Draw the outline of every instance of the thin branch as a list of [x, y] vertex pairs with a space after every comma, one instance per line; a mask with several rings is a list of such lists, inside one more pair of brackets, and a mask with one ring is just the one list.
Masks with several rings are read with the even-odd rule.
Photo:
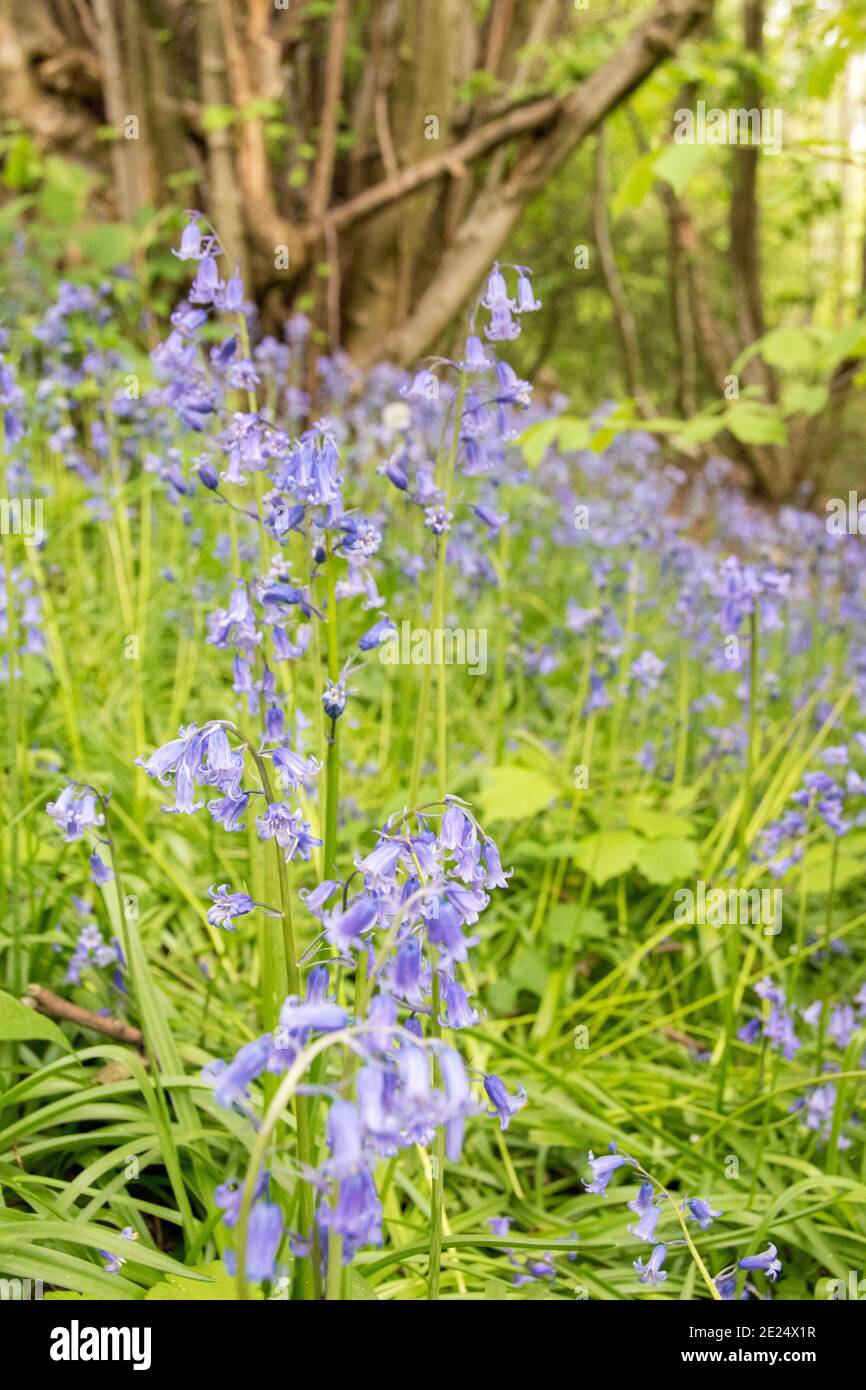
[[64, 1020], [103, 1034], [117, 1041], [129, 1043], [140, 1048], [144, 1040], [140, 1030], [117, 1019], [107, 1017], [66, 1000], [38, 984], [29, 984], [24, 1002], [40, 1013], [50, 1017]]

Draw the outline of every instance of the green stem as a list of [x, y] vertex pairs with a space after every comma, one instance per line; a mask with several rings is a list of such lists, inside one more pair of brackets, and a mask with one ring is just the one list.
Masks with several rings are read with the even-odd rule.
[[[281, 907], [281, 914], [285, 969], [285, 993], [300, 995], [300, 974], [296, 956], [290, 892], [287, 867], [283, 851], [274, 838]], [[295, 1102], [298, 1163], [304, 1170], [312, 1167], [312, 1149], [309, 1119], [306, 1101], [298, 1096]], [[302, 1181], [300, 1189], [300, 1224], [304, 1236], [312, 1231], [314, 1215], [312, 1194], [308, 1183]], [[266, 799], [269, 805], [275, 801], [266, 763], [248, 739], [248, 747], [258, 769]], [[317, 1297], [318, 1270], [308, 1258], [303, 1265], [303, 1286], [305, 1299], [312, 1300]], [[271, 997], [263, 1000], [268, 1016], [273, 1016], [273, 1005]]]
[[827, 1022], [830, 1008], [829, 996], [831, 943], [837, 869], [839, 839], [834, 834], [831, 853], [830, 876], [826, 907], [822, 970], [822, 1005], [817, 1036], [815, 1072], [817, 1077], [821, 1075]]
[[[756, 599], [749, 619], [750, 629], [750, 666], [748, 735], [741, 807], [737, 833], [738, 849], [738, 875], [741, 880], [748, 867], [748, 827], [752, 812], [754, 771], [758, 758], [758, 741], [757, 707], [759, 668], [759, 642], [760, 632], [758, 603]], [[727, 989], [723, 1006], [725, 1035], [719, 1070], [717, 1103], [719, 1111], [723, 1111], [724, 1093], [736, 1022], [734, 1000], [742, 939], [741, 925], [737, 923], [728, 935], [726, 954]]]
[[[331, 727], [327, 745], [326, 768], [326, 807], [323, 864], [323, 878], [336, 878], [337, 844], [340, 768], [340, 721], [335, 719], [331, 721]], [[326, 561], [328, 670], [330, 680], [336, 682], [339, 678], [339, 659], [336, 586], [336, 559], [329, 547]]]

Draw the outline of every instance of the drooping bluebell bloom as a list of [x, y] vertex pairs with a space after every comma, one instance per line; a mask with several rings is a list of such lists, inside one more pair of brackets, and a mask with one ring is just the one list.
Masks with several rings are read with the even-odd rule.
[[218, 799], [211, 800], [207, 803], [209, 813], [215, 822], [222, 825], [227, 832], [241, 832], [245, 827], [240, 818], [244, 815], [251, 799], [251, 793], [245, 792], [237, 796], [227, 795]]
[[370, 927], [378, 913], [379, 905], [375, 898], [363, 893], [352, 901], [345, 911], [330, 912], [324, 916], [326, 939], [342, 953], [360, 947], [364, 934]]
[[[126, 1262], [125, 1258], [117, 1254], [100, 1249], [98, 1253], [103, 1257], [103, 1265], [106, 1273], [118, 1273]], [[126, 1240], [133, 1241], [138, 1240], [138, 1234], [131, 1226], [125, 1226], [119, 1234]]]
[[46, 812], [54, 821], [68, 844], [82, 839], [87, 830], [100, 828], [104, 823], [104, 815], [99, 806], [96, 794], [89, 788], [70, 782], [63, 788], [56, 801], [47, 803]]
[[462, 986], [445, 971], [440, 971], [441, 991], [444, 1011], [439, 1020], [442, 1025], [456, 1030], [472, 1027], [478, 1022], [479, 1013], [470, 1006], [466, 993]]
[[[290, 1034], [299, 1034], [304, 1035], [310, 1030], [321, 1032], [329, 1032], [336, 1031], [346, 1026], [347, 1014], [345, 1009], [332, 1000], [311, 998], [301, 1000], [294, 996], [289, 996], [281, 1006], [279, 1028]], [[324, 981], [327, 986], [327, 973]]]
[[659, 658], [656, 654], [648, 650], [644, 650], [641, 654], [631, 665], [631, 675], [646, 689], [654, 692], [658, 687], [660, 678], [666, 668], [666, 663]]
[[285, 790], [294, 791], [306, 781], [320, 772], [322, 763], [314, 757], [306, 758], [289, 748], [281, 747], [273, 751], [272, 758], [280, 784]]
[[661, 1243], [654, 1248], [649, 1260], [645, 1263], [640, 1258], [635, 1261], [633, 1266], [639, 1275], [640, 1282], [655, 1286], [667, 1280], [667, 1272], [661, 1269], [667, 1253], [667, 1247]]
[[219, 886], [211, 886], [209, 894], [215, 905], [207, 911], [207, 919], [211, 926], [234, 930], [232, 923], [234, 918], [244, 915], [256, 909], [263, 911], [268, 915], [277, 917], [281, 915], [278, 910], [257, 902], [244, 892], [231, 892], [227, 883]]
[[384, 476], [400, 491], [405, 492], [409, 485], [409, 478], [401, 466], [396, 455], [386, 461], [378, 470]]
[[323, 844], [321, 840], [310, 833], [310, 824], [304, 820], [300, 810], [294, 810], [285, 802], [274, 802], [268, 804], [263, 815], [256, 818], [256, 824], [259, 836], [262, 840], [276, 839], [277, 843], [284, 851], [287, 862], [296, 858], [310, 860], [312, 847]]
[[661, 1211], [661, 1206], [656, 1204], [653, 1197], [654, 1191], [652, 1183], [648, 1182], [641, 1185], [637, 1197], [626, 1204], [639, 1218], [638, 1222], [630, 1224], [627, 1229], [633, 1236], [651, 1243], [655, 1240], [655, 1230]]
[[407, 841], [399, 838], [389, 839], [383, 835], [374, 849], [363, 857], [356, 854], [355, 865], [364, 876], [366, 885], [372, 892], [386, 892], [396, 887], [396, 876], [401, 857], [408, 849]]
[[358, 642], [359, 648], [363, 651], [374, 650], [388, 640], [397, 630], [395, 625], [386, 613], [379, 620], [361, 636]]
[[542, 308], [542, 302], [535, 299], [528, 271], [524, 268], [518, 267], [518, 286], [516, 310], [517, 314], [536, 311]]
[[487, 889], [506, 888], [514, 870], [503, 871], [498, 849], [494, 841], [487, 835], [483, 842], [482, 855], [486, 870], [486, 885]]
[[[223, 1211], [223, 1224], [230, 1229], [235, 1226], [239, 1218], [243, 1187], [243, 1183], [235, 1179], [231, 1179], [216, 1187], [214, 1191], [214, 1201]], [[269, 1175], [267, 1170], [262, 1170], [257, 1179], [253, 1194], [253, 1200], [257, 1201], [267, 1190]]]
[[113, 880], [114, 876], [113, 871], [110, 866], [104, 863], [97, 850], [89, 856], [89, 860], [91, 871], [91, 878], [96, 886], [101, 887]]
[[441, 965], [448, 967], [468, 960], [468, 950], [472, 945], [477, 944], [478, 938], [464, 937], [462, 929], [462, 920], [460, 914], [448, 899], [437, 901], [436, 914], [427, 918], [427, 938], [430, 943], [438, 948], [438, 960]]
[[522, 1084], [518, 1083], [517, 1091], [514, 1097], [510, 1095], [501, 1079], [494, 1074], [487, 1074], [484, 1078], [484, 1088], [493, 1107], [489, 1114], [498, 1115], [501, 1131], [507, 1129], [513, 1116], [519, 1112], [526, 1103], [526, 1093]]
[[770, 1244], [767, 1250], [761, 1254], [742, 1258], [738, 1262], [739, 1268], [750, 1271], [759, 1271], [765, 1274], [771, 1282], [775, 1282], [782, 1268], [781, 1264], [777, 1257], [777, 1251], [775, 1246]]
[[342, 1263], [347, 1264], [351, 1261], [358, 1249], [365, 1245], [379, 1245], [382, 1241], [382, 1210], [373, 1179], [368, 1171], [362, 1169], [347, 1175], [339, 1180], [337, 1200], [334, 1206], [322, 1202], [318, 1210], [318, 1221], [326, 1233], [332, 1231], [342, 1238]]
[[[276, 1256], [284, 1234], [282, 1215], [279, 1206], [265, 1200], [259, 1200], [251, 1207], [247, 1231], [246, 1264], [246, 1277], [251, 1282], [274, 1281], [277, 1271]], [[232, 1276], [237, 1272], [237, 1261], [234, 1251], [227, 1250], [224, 1257], [227, 1269]]]
[[715, 1219], [721, 1217], [723, 1213], [712, 1208], [709, 1199], [687, 1199], [684, 1204], [690, 1217], [695, 1220], [702, 1229], [707, 1229]]
[[323, 880], [317, 887], [311, 890], [307, 888], [300, 888], [298, 895], [305, 903], [310, 912], [317, 917], [321, 915], [327, 903], [341, 885], [337, 880]]
[[226, 1108], [247, 1101], [249, 1084], [263, 1073], [267, 1064], [271, 1041], [269, 1036], [265, 1035], [241, 1047], [233, 1060], [222, 1068], [216, 1076], [214, 1091], [217, 1102]]
[[635, 1160], [616, 1151], [616, 1145], [611, 1143], [611, 1152], [596, 1159], [590, 1149], [588, 1156], [588, 1162], [593, 1174], [592, 1182], [584, 1185], [586, 1191], [598, 1195], [606, 1195], [606, 1189], [614, 1172], [624, 1165], [635, 1165]]
[[484, 372], [494, 367], [494, 360], [488, 356], [481, 340], [476, 334], [472, 333], [467, 336], [463, 359], [460, 364], [462, 370], [468, 372]]

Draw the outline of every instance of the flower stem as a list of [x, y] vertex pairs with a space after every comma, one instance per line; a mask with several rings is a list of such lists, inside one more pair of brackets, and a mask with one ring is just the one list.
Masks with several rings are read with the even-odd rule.
[[[323, 866], [323, 878], [336, 878], [338, 811], [339, 801], [340, 759], [339, 738], [340, 722], [332, 719], [327, 745], [326, 766], [326, 803]], [[329, 547], [326, 561], [328, 670], [330, 680], [335, 683], [339, 678], [339, 661], [336, 586], [336, 559]]]
[[[287, 867], [283, 852], [275, 837], [274, 843], [281, 903], [281, 915], [284, 953], [284, 978], [286, 989], [281, 992], [300, 996], [300, 975], [296, 955], [290, 892]], [[307, 1105], [303, 1098], [295, 1097], [298, 1162], [302, 1169], [312, 1168], [312, 1149]], [[302, 1235], [310, 1234], [313, 1226], [313, 1201], [309, 1186], [302, 1178], [299, 1198]], [[248, 741], [249, 749], [258, 770], [267, 802], [272, 805], [275, 800], [266, 762]], [[312, 1300], [317, 1296], [318, 1273], [311, 1260], [306, 1259], [303, 1266], [303, 1286], [305, 1299]], [[273, 1006], [270, 1000], [265, 1000], [268, 1012], [273, 1017]], [[275, 1018], [269, 1026], [273, 1027], [276, 1022]]]

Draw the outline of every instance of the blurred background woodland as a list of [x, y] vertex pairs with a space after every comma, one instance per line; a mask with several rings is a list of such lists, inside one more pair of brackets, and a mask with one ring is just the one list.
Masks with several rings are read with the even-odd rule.
[[[729, 454], [758, 493], [771, 499], [827, 495], [862, 478], [866, 365], [866, 3], [862, 0], [660, 0], [655, 4], [589, 0], [155, 0], [0, 0], [0, 240], [4, 323], [40, 299], [47, 276], [131, 267], [141, 296], [140, 335], [169, 303], [182, 270], [165, 249], [193, 206], [206, 212], [254, 289], [263, 328], [274, 332], [293, 311], [311, 316], [319, 349], [344, 348], [362, 367], [388, 358], [404, 365], [459, 350], [459, 325], [494, 259], [529, 265], [546, 311], [515, 347], [515, 364], [543, 391], [565, 391], [576, 438], [598, 406], [608, 403], [607, 434], [641, 423], [662, 436], [684, 464], [713, 452]], [[676, 111], [755, 110], [775, 119], [782, 145], [676, 142]]]

